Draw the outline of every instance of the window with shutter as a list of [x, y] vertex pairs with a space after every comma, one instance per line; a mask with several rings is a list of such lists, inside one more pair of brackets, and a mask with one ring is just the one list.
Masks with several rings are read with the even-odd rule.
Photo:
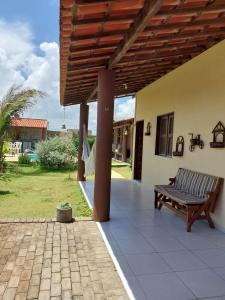
[[157, 117], [157, 125], [156, 144], [156, 149], [155, 153], [156, 155], [167, 156], [171, 157], [172, 155], [173, 141], [173, 131], [174, 117], [174, 113], [170, 113], [162, 116]]

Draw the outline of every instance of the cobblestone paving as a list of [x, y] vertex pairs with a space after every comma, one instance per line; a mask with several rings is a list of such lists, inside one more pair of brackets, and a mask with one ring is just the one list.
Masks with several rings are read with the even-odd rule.
[[79, 221], [71, 224], [47, 223], [14, 223], [0, 224], [0, 299], [9, 300], [38, 299], [42, 300], [49, 299], [77, 299], [93, 300], [110, 299], [123, 300], [128, 298], [122, 284], [96, 225], [93, 221]]

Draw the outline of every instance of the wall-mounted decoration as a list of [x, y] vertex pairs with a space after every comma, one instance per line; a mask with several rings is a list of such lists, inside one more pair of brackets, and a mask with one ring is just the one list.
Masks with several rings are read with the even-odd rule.
[[176, 150], [177, 151], [173, 152], [173, 156], [183, 156], [184, 150], [184, 138], [183, 136], [179, 136], [177, 139], [176, 144]]
[[145, 136], [150, 136], [151, 134], [151, 124], [152, 123], [148, 122], [146, 128]]
[[214, 128], [212, 132], [213, 136], [213, 142], [210, 143], [210, 147], [213, 148], [225, 148], [225, 128], [222, 122], [218, 122], [218, 123], [215, 128]]
[[204, 143], [202, 139], [201, 140], [201, 135], [199, 134], [194, 137], [194, 134], [192, 133], [188, 134], [191, 135], [189, 150], [192, 152], [194, 151], [196, 146], [197, 146], [201, 149], [205, 148], [204, 147]]

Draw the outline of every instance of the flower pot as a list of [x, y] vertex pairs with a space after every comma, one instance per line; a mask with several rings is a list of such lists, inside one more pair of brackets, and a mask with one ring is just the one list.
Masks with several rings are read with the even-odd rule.
[[67, 223], [72, 222], [72, 208], [67, 208], [57, 207], [57, 214], [56, 221], [62, 223]]

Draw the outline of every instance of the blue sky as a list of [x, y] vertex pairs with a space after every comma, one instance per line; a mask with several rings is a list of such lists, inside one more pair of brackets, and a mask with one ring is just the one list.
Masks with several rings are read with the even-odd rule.
[[59, 23], [58, 18], [58, 13], [59, 9], [57, 0], [4, 0], [0, 2], [0, 16], [4, 18], [6, 21], [13, 22], [24, 22], [29, 24], [34, 35], [34, 42], [37, 46], [44, 41], [49, 42], [53, 41], [58, 42], [58, 25]]
[[[25, 116], [35, 118], [44, 118], [49, 120], [49, 128], [53, 130], [60, 130], [62, 124], [66, 123], [67, 128], [77, 128], [79, 123], [79, 106], [71, 106], [66, 108], [66, 117], [65, 121], [63, 109], [59, 103], [59, 46], [58, 42], [59, 36], [59, 0], [1, 0], [0, 5], [0, 98], [4, 95], [9, 87], [13, 84], [18, 84], [28, 88], [35, 88], [45, 92], [49, 95], [44, 100], [40, 100], [34, 107], [25, 113]], [[130, 98], [123, 98], [116, 101], [114, 119], [117, 120], [131, 117], [134, 113], [134, 101]], [[96, 127], [96, 119], [97, 105], [94, 103], [90, 105], [90, 117], [89, 126], [95, 133]]]

